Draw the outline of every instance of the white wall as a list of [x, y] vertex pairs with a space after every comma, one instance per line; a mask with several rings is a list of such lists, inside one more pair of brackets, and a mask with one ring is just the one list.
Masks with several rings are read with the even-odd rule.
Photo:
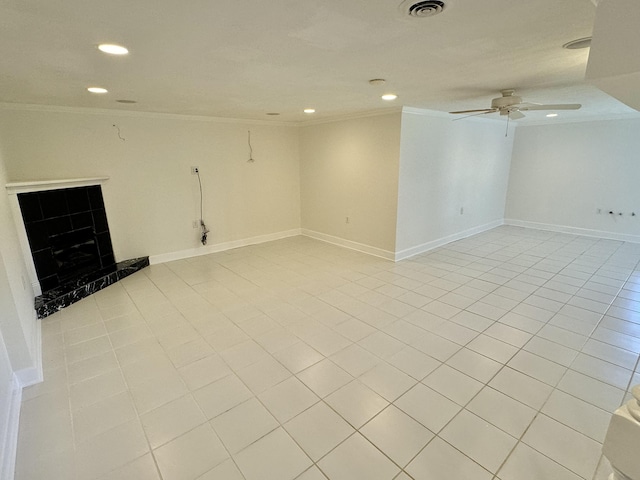
[[[637, 157], [640, 150], [640, 119], [626, 119], [566, 124], [518, 127], [515, 140], [505, 218], [530, 226], [539, 226], [636, 241], [640, 241], [640, 189], [637, 184], [640, 177], [640, 162]], [[623, 212], [625, 216], [607, 215], [609, 210]], [[630, 212], [636, 212], [635, 218], [630, 216]], [[602, 209], [602, 214], [596, 214], [597, 209]]]
[[468, 235], [489, 225], [502, 222], [508, 182], [510, 158], [513, 142], [513, 130], [505, 138], [505, 124], [501, 122], [473, 119], [455, 121], [434, 112], [410, 110], [404, 110], [402, 117], [397, 231], [396, 250], [399, 255], [415, 253], [461, 235]]
[[396, 113], [344, 120], [302, 127], [300, 133], [300, 173], [303, 229], [379, 249], [382, 255], [391, 255], [395, 250], [395, 229], [398, 191], [398, 171], [401, 113]]
[[[300, 223], [298, 128], [292, 127], [168, 115], [139, 115], [111, 112], [53, 109], [33, 110], [5, 105], [0, 113], [0, 143], [3, 147], [9, 181], [17, 181], [104, 176], [111, 177], [102, 187], [116, 260], [142, 256], [167, 254], [200, 247], [198, 230], [192, 228], [192, 222], [199, 218], [198, 178], [190, 174], [190, 166], [200, 167], [204, 193], [204, 218], [210, 229], [209, 245], [299, 229]], [[251, 130], [254, 163], [249, 163], [248, 130]]]

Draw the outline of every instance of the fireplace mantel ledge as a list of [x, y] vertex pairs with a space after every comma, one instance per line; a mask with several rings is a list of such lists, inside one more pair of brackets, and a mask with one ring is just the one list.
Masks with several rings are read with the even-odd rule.
[[6, 184], [6, 189], [9, 194], [13, 194], [34, 192], [61, 189], [96, 185], [100, 185], [107, 181], [110, 177], [105, 176], [101, 177], [95, 177], [68, 179], [45, 180], [35, 181], [12, 182]]

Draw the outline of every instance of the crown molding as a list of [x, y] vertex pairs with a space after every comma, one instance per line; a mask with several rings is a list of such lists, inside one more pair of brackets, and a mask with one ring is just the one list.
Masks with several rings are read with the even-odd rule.
[[113, 116], [135, 118], [144, 118], [207, 122], [216, 123], [270, 126], [277, 126], [294, 127], [299, 126], [299, 122], [272, 121], [262, 120], [222, 117], [154, 112], [136, 111], [109, 109], [102, 109], [82, 107], [74, 107], [51, 105], [27, 104], [0, 102], [0, 109], [5, 110], [60, 113], [92, 115]]

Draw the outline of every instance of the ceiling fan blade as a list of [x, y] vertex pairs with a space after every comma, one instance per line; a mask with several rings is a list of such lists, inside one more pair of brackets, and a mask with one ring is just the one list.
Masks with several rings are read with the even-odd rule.
[[519, 110], [525, 110], [523, 111], [532, 110], [576, 110], [581, 108], [581, 104], [545, 104], [541, 105], [530, 105], [519, 107]]
[[[497, 112], [499, 110], [489, 109], [485, 111], [480, 111], [480, 113], [475, 113], [461, 117], [459, 117], [452, 120], [455, 121], [477, 116], [484, 115]], [[454, 112], [449, 112], [452, 113]]]
[[525, 115], [518, 110], [514, 110], [514, 111], [509, 112], [509, 118], [512, 120], [516, 120], [520, 119], [525, 118]]
[[448, 112], [451, 114], [456, 114], [475, 113], [479, 112], [486, 113], [491, 113], [497, 111], [497, 109], [491, 108], [487, 109], [478, 109], [472, 110], [456, 111]]

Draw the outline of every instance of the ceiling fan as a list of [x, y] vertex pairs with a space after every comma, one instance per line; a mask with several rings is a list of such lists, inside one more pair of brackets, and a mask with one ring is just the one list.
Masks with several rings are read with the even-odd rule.
[[506, 89], [501, 91], [502, 96], [492, 99], [491, 108], [448, 112], [452, 114], [470, 114], [467, 116], [483, 115], [497, 112], [501, 115], [504, 115], [513, 120], [524, 118], [523, 111], [544, 110], [576, 110], [581, 108], [581, 104], [537, 104], [522, 101], [522, 98], [514, 94], [516, 90], [510, 89]]

